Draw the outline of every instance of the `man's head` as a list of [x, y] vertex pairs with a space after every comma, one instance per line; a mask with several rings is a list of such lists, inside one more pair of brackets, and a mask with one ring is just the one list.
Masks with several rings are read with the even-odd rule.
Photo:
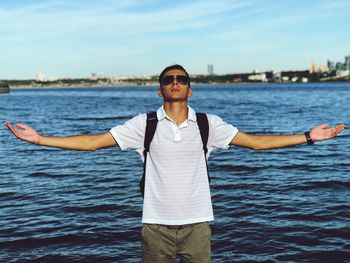
[[190, 86], [190, 79], [189, 75], [185, 69], [180, 65], [173, 65], [164, 69], [161, 73], [159, 77], [160, 89], [159, 87], [158, 94], [159, 96], [163, 97], [164, 100], [169, 102], [182, 101], [187, 101], [188, 97], [192, 96], [192, 90]]
[[181, 65], [175, 64], [176, 65], [172, 65], [167, 67], [163, 70], [159, 76], [159, 81], [161, 88], [162, 86], [162, 81], [165, 76], [166, 75], [168, 71], [173, 70], [180, 70], [184, 72], [188, 79], [188, 85], [190, 88], [190, 79], [189, 75], [185, 69]]

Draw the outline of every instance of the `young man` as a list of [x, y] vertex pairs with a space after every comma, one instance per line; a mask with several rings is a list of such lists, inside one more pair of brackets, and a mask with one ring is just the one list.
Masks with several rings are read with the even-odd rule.
[[[142, 262], [175, 262], [177, 254], [185, 262], [210, 262], [210, 241], [211, 233], [208, 221], [213, 220], [213, 214], [207, 174], [206, 160], [213, 149], [220, 148], [227, 149], [231, 144], [256, 150], [260, 150], [285, 147], [333, 138], [346, 128], [342, 123], [330, 129], [326, 124], [317, 126], [304, 134], [275, 136], [267, 135], [249, 135], [226, 123], [217, 116], [207, 114], [209, 126], [209, 133], [207, 146], [208, 150], [206, 157], [203, 152], [203, 146], [195, 112], [188, 104], [188, 99], [192, 94], [189, 75], [181, 65], [173, 65], [163, 70], [159, 77], [160, 87], [157, 94], [164, 99], [163, 105], [157, 111], [158, 124], [147, 156], [142, 223]], [[18, 123], [16, 128], [9, 122], [4, 123], [17, 138], [34, 144], [73, 150], [81, 150], [92, 151], [117, 145], [123, 150], [136, 150], [143, 158], [144, 143], [147, 115], [141, 114], [121, 125], [113, 128], [108, 132], [98, 135], [83, 135], [64, 137], [42, 136], [28, 126]]]

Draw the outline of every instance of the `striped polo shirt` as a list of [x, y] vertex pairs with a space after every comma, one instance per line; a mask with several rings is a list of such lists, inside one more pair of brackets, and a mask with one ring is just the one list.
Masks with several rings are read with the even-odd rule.
[[[207, 114], [209, 123], [208, 152], [206, 158], [204, 154], [203, 147], [195, 112], [192, 108], [188, 106], [188, 119], [178, 126], [166, 113], [162, 106], [157, 111], [158, 125], [153, 140], [150, 145], [150, 150], [147, 156], [145, 189], [142, 222], [147, 223], [171, 225], [181, 225], [214, 220], [205, 160], [214, 149], [227, 149], [229, 144], [238, 132], [238, 129], [226, 123], [219, 116]], [[109, 130], [122, 150], [134, 150], [138, 152], [143, 160], [144, 141], [146, 124], [147, 114], [141, 114], [120, 125]]]

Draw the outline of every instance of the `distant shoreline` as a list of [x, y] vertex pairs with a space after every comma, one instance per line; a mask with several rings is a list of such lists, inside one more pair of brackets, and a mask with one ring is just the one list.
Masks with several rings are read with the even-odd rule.
[[[66, 85], [62, 86], [62, 85], [33, 86], [27, 85], [29, 86], [10, 86], [10, 90], [19, 90], [34, 89], [43, 90], [48, 89], [46, 90], [55, 89], [93, 89], [106, 88], [125, 89], [139, 87], [139, 88], [150, 87], [159, 87], [159, 83], [155, 83], [144, 85], [130, 83], [124, 84], [97, 85], [70, 85], [72, 86]], [[349, 81], [326, 81], [328, 82], [321, 81], [309, 82], [305, 83], [297, 82], [252, 82], [230, 83], [190, 83], [194, 86], [205, 85], [203, 86], [220, 85], [234, 86], [245, 85], [286, 85], [301, 84], [299, 85], [316, 84], [339, 83], [339, 84], [344, 83], [350, 83], [350, 79]]]
[[[271, 71], [267, 72], [257, 72], [238, 74], [214, 75], [191, 75], [191, 84], [196, 85], [207, 84], [224, 85], [247, 84], [259, 84], [274, 83], [278, 84], [289, 83], [317, 83], [340, 82], [350, 82], [350, 71], [344, 71], [340, 73], [336, 71], [322, 72], [309, 72], [307, 69], [302, 71], [291, 71], [275, 72]], [[99, 78], [59, 79], [55, 80], [36, 80], [32, 79], [24, 80], [1, 80], [1, 82], [6, 83], [12, 88], [64, 88], [99, 87], [119, 87], [126, 88], [131, 86], [135, 87], [136, 86], [158, 86], [158, 75], [145, 78], [115, 78], [117, 77]]]

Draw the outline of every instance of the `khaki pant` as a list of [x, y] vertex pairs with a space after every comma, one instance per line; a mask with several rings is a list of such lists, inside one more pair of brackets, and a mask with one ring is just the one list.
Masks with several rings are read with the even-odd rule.
[[167, 226], [155, 224], [143, 224], [142, 231], [142, 263], [175, 263], [177, 254], [181, 261], [179, 262], [188, 263], [211, 263], [211, 249], [210, 245], [211, 231], [209, 224], [206, 222], [179, 226]]

